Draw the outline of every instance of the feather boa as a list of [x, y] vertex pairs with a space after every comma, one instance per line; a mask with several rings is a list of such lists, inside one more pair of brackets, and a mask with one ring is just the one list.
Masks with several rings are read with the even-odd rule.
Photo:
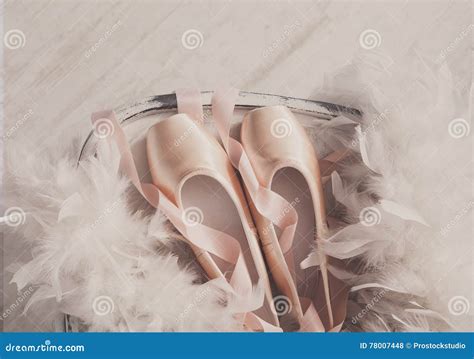
[[[387, 75], [384, 56], [372, 54], [358, 59], [329, 79], [323, 88], [327, 100], [356, 106], [364, 111], [364, 119], [361, 124], [345, 118], [314, 122], [307, 129], [321, 155], [343, 148], [350, 149], [354, 155], [343, 162], [331, 177], [329, 192], [333, 194], [331, 213], [340, 220], [321, 250], [345, 262], [345, 267], [332, 268], [333, 273], [352, 285], [345, 331], [411, 331], [472, 330], [472, 248], [470, 233], [472, 226], [472, 206], [470, 153], [471, 138], [458, 134], [455, 125], [469, 123], [458, 120], [469, 116], [457, 109], [462, 108], [447, 67], [435, 69], [419, 60], [400, 73]], [[28, 220], [19, 230], [32, 245], [32, 260], [11, 268], [15, 273], [12, 280], [21, 288], [31, 284], [38, 288], [24, 310], [31, 310], [41, 303], [78, 318], [76, 330], [109, 331], [226, 331], [240, 328], [232, 316], [247, 305], [233, 298], [215, 281], [205, 283], [188, 249], [180, 243], [179, 237], [160, 214], [152, 216], [150, 209], [130, 209], [128, 182], [118, 176], [118, 158], [114, 148], [100, 146], [97, 157], [82, 162], [78, 169], [66, 159], [41, 163], [41, 167], [34, 162], [15, 166], [14, 187], [28, 195], [11, 192], [15, 203], [26, 211]], [[302, 265], [318, 265], [313, 252]]]
[[[360, 126], [356, 126], [352, 135], [337, 141], [346, 145], [351, 138], [351, 148], [359, 154], [360, 161], [345, 167], [341, 173], [332, 174], [332, 191], [348, 225], [327, 239], [324, 250], [331, 255], [345, 260], [354, 271], [336, 273], [353, 285], [347, 321], [347, 330], [378, 331], [407, 331], [472, 330], [472, 258], [472, 168], [469, 164], [472, 153], [468, 107], [455, 89], [449, 69], [445, 65], [435, 68], [413, 54], [410, 66], [396, 73], [387, 72], [386, 58], [379, 54], [373, 53], [358, 58], [327, 83], [324, 92], [334, 94], [333, 101], [344, 100], [363, 110], [364, 119]], [[345, 90], [349, 82], [358, 92]]]
[[[29, 284], [38, 288], [29, 299], [24, 311], [30, 310], [39, 302], [47, 301], [49, 306], [78, 319], [75, 326], [81, 330], [98, 331], [216, 331], [239, 330], [239, 325], [233, 318], [233, 314], [241, 311], [241, 306], [246, 304], [230, 299], [218, 281], [211, 281], [203, 284], [200, 276], [189, 267], [179, 266], [177, 258], [165, 245], [171, 241], [179, 239], [179, 235], [172, 231], [161, 214], [151, 216], [141, 211], [133, 213], [127, 205], [127, 195], [128, 181], [118, 176], [119, 154], [115, 148], [102, 144], [98, 150], [97, 158], [93, 157], [81, 163], [78, 168], [66, 161], [60, 163], [52, 178], [37, 180], [48, 183], [48, 187], [31, 197], [22, 196], [24, 208], [28, 208], [28, 222], [40, 235], [26, 237], [32, 240], [33, 259], [17, 268], [12, 280], [20, 289]], [[39, 189], [33, 183], [29, 190]]]

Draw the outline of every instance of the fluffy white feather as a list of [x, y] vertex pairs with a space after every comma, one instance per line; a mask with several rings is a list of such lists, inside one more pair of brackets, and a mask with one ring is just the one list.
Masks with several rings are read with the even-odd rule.
[[167, 227], [161, 215], [149, 216], [139, 212], [133, 213], [127, 204], [126, 190], [129, 183], [118, 175], [118, 152], [108, 145], [101, 144], [98, 149], [98, 155], [82, 162], [78, 168], [66, 161], [59, 163], [56, 171], [49, 172], [47, 178], [41, 178], [41, 172], [28, 171], [28, 177], [34, 180], [32, 184], [17, 178], [26, 187], [40, 189], [36, 183], [45, 182], [48, 186], [21, 201], [29, 213], [28, 223], [24, 228], [25, 234], [34, 229], [38, 231], [36, 236], [27, 237], [33, 243], [33, 259], [19, 267], [12, 280], [20, 289], [29, 284], [39, 287], [29, 300], [25, 310], [38, 310], [35, 303], [48, 301], [49, 310], [53, 307], [75, 318], [75, 323], [81, 323], [81, 330], [100, 331], [218, 331], [237, 330], [241, 328], [232, 315], [240, 311], [242, 304], [231, 297], [214, 280], [203, 285], [199, 276], [189, 268], [179, 267], [176, 256], [170, 253], [163, 244], [167, 239], [180, 239], [178, 235]]
[[[468, 104], [457, 94], [448, 68], [444, 65], [437, 67], [428, 65], [416, 56], [410, 56], [405, 63], [409, 65], [400, 72], [387, 74], [383, 65], [384, 58], [373, 53], [368, 57], [360, 57], [334, 77], [324, 90], [335, 95], [332, 99], [337, 102], [341, 98], [364, 110], [364, 118], [359, 139], [356, 132], [345, 136], [352, 136], [352, 148], [359, 152], [364, 163], [352, 164], [340, 173], [338, 203], [343, 206], [345, 220], [351, 224], [329, 239], [326, 250], [334, 256], [344, 258], [358, 269], [357, 273], [343, 275], [353, 284], [375, 282], [391, 288], [395, 284], [405, 292], [388, 291], [357, 323], [358, 328], [364, 330], [473, 330], [473, 320], [470, 306], [472, 302], [472, 203], [472, 138], [469, 134]], [[367, 299], [375, 297], [368, 288], [351, 296], [351, 308], [364, 309]], [[414, 297], [425, 302], [424, 310], [412, 311], [410, 302]], [[361, 139], [367, 144], [366, 152], [359, 149]], [[367, 208], [373, 217], [364, 218]]]
[[[466, 104], [455, 91], [448, 69], [430, 67], [419, 59], [399, 72], [387, 75], [387, 58], [372, 51], [329, 78], [324, 90], [328, 100], [361, 108], [365, 114], [358, 138], [356, 126], [346, 119], [315, 122], [308, 131], [321, 155], [342, 147], [351, 149], [355, 155], [343, 162], [332, 180], [336, 203], [329, 213], [344, 223], [344, 228], [333, 228], [322, 250], [345, 261], [347, 267], [330, 269], [355, 289], [351, 292], [345, 330], [354, 331], [472, 330], [472, 237], [472, 137], [453, 134], [453, 120], [463, 117], [470, 127]], [[232, 299], [216, 282], [200, 285], [203, 281], [188, 249], [162, 216], [151, 216], [150, 208], [139, 211], [129, 208], [128, 183], [117, 175], [117, 157], [111, 148], [100, 146], [97, 158], [91, 158], [78, 168], [67, 157], [73, 150], [61, 152], [55, 159], [53, 150], [45, 157], [26, 155], [20, 161], [10, 161], [9, 168], [16, 178], [4, 182], [14, 184], [7, 190], [12, 202], [27, 212], [27, 223], [19, 229], [23, 237], [31, 242], [33, 259], [21, 267], [15, 267], [14, 281], [21, 287], [31, 282], [39, 288], [28, 305], [44, 302], [79, 319], [77, 330], [130, 330], [134, 331], [187, 330], [234, 330], [239, 327], [231, 315], [247, 304]], [[99, 314], [112, 308], [106, 316]]]

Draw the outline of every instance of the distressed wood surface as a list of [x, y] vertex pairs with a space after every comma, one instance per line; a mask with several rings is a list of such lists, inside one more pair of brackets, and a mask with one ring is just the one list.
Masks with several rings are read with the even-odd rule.
[[[114, 108], [150, 96], [169, 93], [178, 87], [197, 86], [203, 89], [212, 89], [221, 84], [229, 84], [246, 91], [277, 94], [305, 99], [332, 100], [322, 91], [327, 74], [342, 66], [362, 52], [371, 51], [362, 47], [359, 39], [363, 30], [374, 29], [381, 35], [377, 50], [394, 60], [392, 66], [403, 66], [397, 60], [416, 44], [418, 55], [434, 61], [472, 21], [467, 1], [235, 1], [174, 1], [11, 0], [4, 1], [1, 9], [4, 25], [4, 35], [15, 28], [23, 34], [23, 46], [4, 48], [4, 134], [5, 152], [14, 151], [18, 145], [30, 149], [32, 154], [50, 151], [78, 136], [85, 139], [89, 130], [89, 113], [104, 108]], [[48, 316], [38, 316], [34, 311], [21, 317], [21, 302], [3, 321], [5, 330], [35, 331], [50, 330], [54, 311]], [[21, 238], [13, 234], [5, 236], [3, 251], [4, 268], [29, 257], [30, 249]], [[456, 81], [465, 87], [470, 80], [465, 75], [466, 52], [454, 51], [447, 55], [445, 60], [453, 69]], [[11, 277], [7, 272], [3, 279], [4, 311], [19, 301], [15, 286], [9, 284]], [[457, 50], [471, 46], [468, 41], [460, 41]]]

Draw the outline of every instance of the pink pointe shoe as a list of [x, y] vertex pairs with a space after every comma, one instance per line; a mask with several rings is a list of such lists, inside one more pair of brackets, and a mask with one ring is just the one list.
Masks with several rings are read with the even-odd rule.
[[282, 252], [278, 239], [280, 233], [277, 227], [259, 213], [251, 202], [252, 216], [257, 226], [265, 257], [273, 279], [280, 292], [290, 300], [292, 308], [291, 315], [300, 323], [300, 330], [305, 330], [304, 314], [308, 307], [312, 303], [326, 331], [340, 329], [346, 313], [347, 289], [344, 284], [328, 271], [328, 261], [333, 260], [327, 257], [320, 251], [320, 266], [301, 269], [300, 264], [310, 253], [314, 247], [321, 248], [321, 238], [326, 238], [327, 231], [325, 207], [319, 166], [315, 151], [304, 129], [288, 108], [281, 106], [272, 106], [252, 110], [245, 115], [241, 129], [241, 142], [261, 186], [270, 189], [283, 197], [298, 213], [298, 222], [291, 248], [286, 254]]
[[[242, 287], [241, 273], [234, 273], [236, 265], [195, 246], [191, 245], [200, 264], [211, 279], [224, 278], [232, 284], [236, 283], [236, 291], [242, 290], [247, 291], [258, 284], [263, 285], [264, 295], [263, 305], [252, 313], [274, 326], [278, 326], [278, 318], [273, 310], [272, 297], [268, 276], [256, 235], [255, 227], [238, 178], [221, 145], [206, 130], [196, 123], [186, 114], [180, 113], [158, 123], [148, 130], [147, 139], [147, 155], [153, 182], [167, 198], [183, 211], [183, 221], [192, 227], [194, 222], [202, 224], [218, 232], [224, 233], [237, 240], [241, 250], [243, 262], [251, 282], [246, 289]], [[224, 237], [217, 250], [224, 252], [229, 251], [229, 246]]]

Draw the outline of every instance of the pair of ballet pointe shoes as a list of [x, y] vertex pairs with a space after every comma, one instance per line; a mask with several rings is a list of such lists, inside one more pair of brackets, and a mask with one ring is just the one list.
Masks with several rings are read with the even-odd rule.
[[[272, 326], [288, 331], [338, 331], [342, 325], [346, 311], [347, 287], [327, 270], [331, 259], [323, 254], [321, 240], [326, 237], [327, 228], [325, 208], [320, 171], [315, 151], [305, 131], [289, 109], [283, 106], [272, 106], [255, 109], [246, 113], [241, 126], [240, 143], [253, 171], [253, 179], [258, 182], [258, 186], [284, 199], [289, 206], [281, 214], [282, 219], [290, 212], [296, 213], [297, 219], [293, 229], [293, 238], [283, 246], [279, 240], [283, 230], [262, 214], [251, 195], [252, 191], [241, 178], [231, 162], [225, 148], [197, 121], [184, 113], [180, 113], [158, 123], [147, 131], [147, 156], [153, 183], [172, 202], [182, 211], [183, 219], [190, 226], [197, 223], [233, 239], [232, 248], [239, 253], [228, 253], [226, 238], [212, 244], [209, 251], [191, 243], [191, 246], [200, 264], [210, 279], [222, 278], [242, 292], [258, 285], [263, 286], [263, 302], [251, 314]], [[300, 263], [316, 248], [320, 251], [319, 266], [302, 269]], [[243, 269], [245, 273], [233, 273]], [[233, 254], [235, 261], [228, 260]]]

